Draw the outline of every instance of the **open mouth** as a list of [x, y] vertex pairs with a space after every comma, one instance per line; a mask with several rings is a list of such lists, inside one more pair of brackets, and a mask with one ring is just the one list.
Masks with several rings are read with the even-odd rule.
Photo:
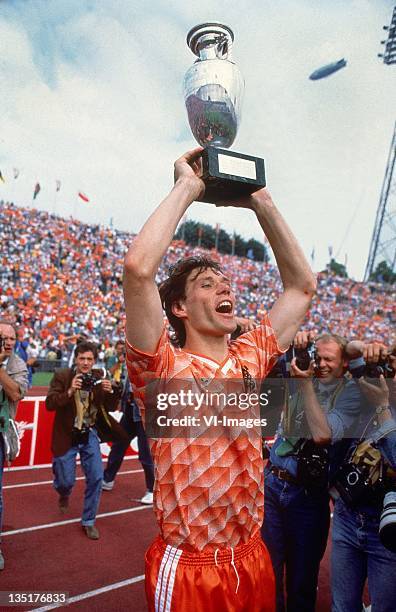
[[218, 304], [216, 308], [216, 312], [223, 314], [232, 314], [233, 310], [233, 305], [231, 301], [229, 300], [224, 300]]

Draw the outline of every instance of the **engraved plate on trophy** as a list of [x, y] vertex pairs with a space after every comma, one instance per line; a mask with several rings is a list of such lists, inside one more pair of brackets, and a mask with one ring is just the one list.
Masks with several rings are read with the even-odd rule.
[[198, 25], [191, 29], [187, 36], [187, 45], [198, 58], [185, 75], [184, 84], [184, 94], [189, 123], [195, 139], [205, 148], [202, 154], [203, 178], [206, 188], [202, 201], [208, 202], [235, 199], [243, 195], [247, 195], [265, 186], [265, 172], [263, 159], [229, 150], [235, 139], [239, 127], [244, 86], [243, 78], [238, 68], [232, 59], [233, 32], [228, 26], [213, 22]]

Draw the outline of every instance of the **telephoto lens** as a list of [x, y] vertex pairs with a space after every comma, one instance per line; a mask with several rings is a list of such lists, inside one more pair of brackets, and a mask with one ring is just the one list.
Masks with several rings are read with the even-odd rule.
[[396, 552], [396, 491], [391, 491], [386, 494], [384, 499], [383, 510], [380, 519], [379, 532], [379, 536], [382, 543], [387, 549], [393, 552]]

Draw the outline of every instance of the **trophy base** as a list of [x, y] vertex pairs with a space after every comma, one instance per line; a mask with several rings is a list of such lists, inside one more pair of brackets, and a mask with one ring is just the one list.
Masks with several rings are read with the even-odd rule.
[[202, 155], [202, 165], [203, 171], [202, 178], [206, 186], [205, 193], [199, 200], [204, 202], [213, 203], [224, 200], [231, 200], [248, 195], [258, 190], [266, 185], [265, 177], [264, 160], [260, 158], [210, 146], [203, 150]]

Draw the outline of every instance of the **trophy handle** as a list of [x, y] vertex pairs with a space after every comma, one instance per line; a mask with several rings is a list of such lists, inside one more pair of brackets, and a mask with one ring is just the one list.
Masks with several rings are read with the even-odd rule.
[[215, 47], [215, 54], [218, 59], [226, 59], [231, 61], [232, 44], [234, 39], [234, 34], [230, 27], [227, 26], [218, 22], [212, 22], [208, 23], [202, 23], [192, 28], [187, 35], [187, 45], [196, 56], [200, 58], [200, 51], [208, 45]]
[[216, 48], [216, 55], [218, 59], [224, 59], [232, 61], [232, 40], [228, 37], [223, 35], [218, 37]]

